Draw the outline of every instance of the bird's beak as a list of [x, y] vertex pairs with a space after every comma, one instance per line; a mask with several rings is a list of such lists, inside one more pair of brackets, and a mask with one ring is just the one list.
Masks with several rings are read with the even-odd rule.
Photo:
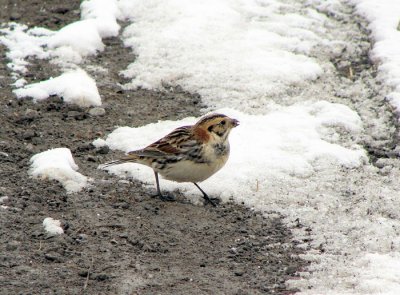
[[232, 125], [233, 127], [237, 127], [239, 125], [239, 121], [235, 119], [231, 119]]

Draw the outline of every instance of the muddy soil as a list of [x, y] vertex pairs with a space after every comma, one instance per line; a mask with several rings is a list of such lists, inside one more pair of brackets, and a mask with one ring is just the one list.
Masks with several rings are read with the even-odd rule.
[[[91, 143], [94, 139], [108, 135], [117, 125], [138, 126], [162, 119], [176, 119], [200, 115], [201, 104], [200, 97], [177, 88], [159, 92], [141, 90], [124, 92], [118, 85], [126, 81], [117, 73], [135, 58], [128, 49], [124, 48], [118, 38], [105, 39], [106, 50], [87, 61], [83, 67], [96, 79], [106, 115], [91, 115], [88, 109], [66, 104], [57, 96], [40, 103], [33, 103], [30, 99], [16, 100], [10, 85], [13, 81], [6, 66], [5, 48], [1, 48], [0, 77], [0, 197], [2, 201], [0, 211], [0, 294], [292, 294], [296, 291], [287, 287], [284, 281], [297, 278], [296, 273], [305, 267], [307, 263], [298, 258], [300, 253], [289, 231], [282, 223], [278, 215], [274, 218], [267, 218], [259, 213], [238, 204], [224, 203], [217, 207], [192, 205], [181, 192], [175, 192], [176, 202], [165, 202], [151, 197], [152, 191], [144, 188], [141, 183], [133, 180], [122, 181], [98, 169], [98, 165], [116, 156], [111, 150], [94, 148]], [[28, 176], [30, 158], [36, 153], [57, 147], [69, 147], [82, 173], [93, 178], [93, 186], [81, 192], [69, 195], [58, 182], [33, 179]], [[55, 29], [79, 19], [79, 1], [1, 0], [0, 23], [11, 21]], [[28, 82], [46, 79], [51, 75], [57, 75], [62, 72], [45, 60], [32, 62], [25, 78]], [[53, 237], [45, 232], [42, 225], [43, 219], [49, 216], [62, 221], [65, 234]], [[96, 71], [96, 66], [105, 67], [109, 72]]]

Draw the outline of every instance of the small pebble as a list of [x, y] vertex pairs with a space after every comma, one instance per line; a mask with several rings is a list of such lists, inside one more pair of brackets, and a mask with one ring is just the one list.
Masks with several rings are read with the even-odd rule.
[[101, 154], [108, 154], [110, 150], [111, 149], [107, 146], [102, 146], [96, 149], [96, 153]]
[[28, 118], [30, 119], [34, 119], [39, 117], [39, 112], [35, 110], [31, 109], [27, 108], [24, 114], [24, 117], [28, 119]]
[[87, 155], [87, 159], [86, 157], [87, 161], [92, 162], [96, 162], [96, 158], [94, 156], [90, 155], [88, 157]]
[[25, 147], [27, 151], [32, 152], [34, 151], [34, 147], [32, 143], [28, 143]]
[[85, 234], [79, 234], [76, 239], [77, 242], [82, 243], [87, 242], [88, 236]]
[[83, 120], [87, 117], [86, 116], [84, 113], [77, 111], [68, 111], [67, 116], [70, 117], [71, 117], [77, 120]]
[[23, 132], [22, 137], [24, 140], [28, 140], [33, 138], [36, 135], [34, 131], [30, 130], [27, 130]]
[[82, 277], [87, 277], [88, 275], [88, 271], [86, 270], [82, 270], [84, 271], [80, 271], [79, 270], [78, 275]]
[[129, 204], [126, 202], [120, 202], [116, 203], [112, 205], [113, 207], [113, 208], [117, 209], [121, 208], [122, 209], [127, 209], [129, 208]]
[[99, 107], [95, 107], [89, 110], [89, 114], [92, 116], [104, 116], [106, 112], [104, 108]]
[[100, 275], [96, 275], [95, 278], [97, 281], [104, 281], [109, 279], [109, 276], [106, 274], [98, 274]]
[[244, 270], [239, 268], [239, 269], [234, 270], [234, 274], [237, 276], [244, 276], [242, 275], [246, 272]]
[[10, 21], [17, 21], [21, 18], [21, 14], [14, 12], [12, 12], [9, 17]]
[[62, 6], [58, 6], [60, 7], [56, 7], [51, 10], [53, 12], [59, 14], [63, 14], [67, 13], [70, 9], [70, 8], [66, 6], [64, 7]]
[[63, 258], [58, 255], [54, 254], [47, 253], [44, 255], [47, 260], [55, 262], [63, 262], [64, 260]]

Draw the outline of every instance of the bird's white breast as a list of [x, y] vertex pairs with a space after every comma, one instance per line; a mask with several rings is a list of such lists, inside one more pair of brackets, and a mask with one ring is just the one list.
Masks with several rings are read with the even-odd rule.
[[224, 166], [228, 159], [229, 155], [229, 143], [227, 145], [226, 153], [218, 153], [212, 145], [206, 145], [203, 149], [203, 156], [205, 160], [205, 163], [200, 163], [190, 160], [183, 160], [169, 165], [165, 169], [158, 171], [165, 179], [172, 180], [178, 182], [200, 182], [205, 180], [214, 174], [218, 171]]

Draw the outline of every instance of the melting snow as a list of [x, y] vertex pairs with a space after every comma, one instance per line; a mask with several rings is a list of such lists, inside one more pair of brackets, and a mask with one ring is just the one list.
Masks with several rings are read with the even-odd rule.
[[33, 177], [37, 177], [43, 179], [50, 179], [59, 181], [69, 193], [77, 192], [88, 185], [88, 178], [77, 171], [78, 167], [75, 163], [70, 150], [67, 148], [56, 148], [34, 155], [31, 159], [31, 167], [29, 172]]
[[47, 232], [51, 234], [63, 234], [64, 232], [61, 226], [61, 222], [50, 217], [48, 217], [44, 219], [43, 224], [44, 227]]
[[192, 92], [199, 93], [209, 108], [218, 108], [240, 104], [244, 108], [255, 108], [266, 103], [271, 96], [284, 93], [291, 85], [304, 85], [322, 74], [322, 68], [316, 61], [308, 56], [313, 46], [318, 43], [329, 43], [322, 39], [324, 16], [311, 9], [306, 9], [295, 3], [288, 4], [278, 1], [202, 1], [192, 2], [173, 0], [152, 1], [121, 1], [121, 5], [126, 5], [124, 12], [132, 22], [122, 33], [126, 45], [131, 47], [137, 56], [135, 61], [122, 73], [133, 80], [125, 86], [131, 88], [141, 87], [153, 89], [160, 88], [164, 85], [179, 85]]
[[95, 81], [87, 75], [85, 71], [79, 69], [73, 71], [67, 72], [55, 78], [52, 78], [48, 80], [36, 83], [30, 84], [20, 89], [14, 90], [14, 92], [18, 98], [27, 97], [31, 97], [36, 101], [45, 99], [52, 95], [57, 95], [63, 98], [65, 102], [72, 103], [85, 107], [90, 106], [97, 106], [101, 105], [101, 100]]
[[351, 0], [356, 6], [356, 11], [370, 22], [368, 27], [371, 31], [371, 35], [375, 42], [370, 54], [371, 59], [377, 64], [380, 72], [379, 78], [392, 88], [392, 92], [387, 95], [400, 114], [400, 21], [399, 17], [400, 13], [400, 2], [391, 0], [382, 0], [378, 1], [370, 0]]

